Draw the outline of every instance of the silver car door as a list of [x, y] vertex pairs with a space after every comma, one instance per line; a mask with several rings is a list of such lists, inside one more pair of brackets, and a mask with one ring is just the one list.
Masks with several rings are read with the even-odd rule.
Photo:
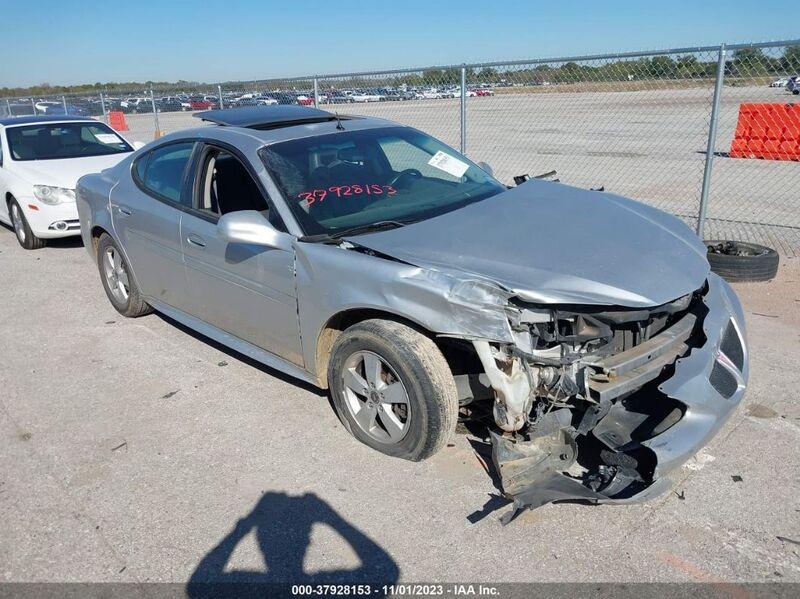
[[183, 209], [191, 203], [191, 192], [184, 189], [194, 141], [165, 144], [156, 148], [134, 161], [130, 174], [123, 175], [111, 193], [111, 206], [114, 229], [142, 293], [179, 309], [184, 309], [186, 304], [186, 282], [180, 237], [180, 221]]
[[237, 337], [299, 365], [303, 365], [298, 323], [293, 251], [248, 244], [227, 243], [218, 237], [217, 224], [220, 214], [238, 210], [259, 209], [270, 219], [270, 209], [263, 190], [243, 160], [230, 152], [209, 146], [204, 149], [198, 163], [197, 180], [194, 186], [195, 208], [184, 212], [181, 223], [181, 239], [191, 304], [188, 311], [208, 323]]

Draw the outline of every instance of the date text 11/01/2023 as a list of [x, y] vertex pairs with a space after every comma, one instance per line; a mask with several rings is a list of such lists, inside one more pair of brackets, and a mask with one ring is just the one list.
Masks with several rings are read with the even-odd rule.
[[331, 186], [327, 188], [315, 189], [310, 191], [299, 193], [296, 197], [300, 200], [310, 205], [318, 201], [323, 202], [327, 196], [342, 198], [357, 195], [372, 195], [377, 196], [386, 195], [391, 196], [396, 194], [397, 190], [392, 185], [378, 184], [354, 184], [350, 185]]
[[499, 597], [501, 593], [498, 587], [490, 584], [457, 583], [451, 584], [439, 584], [399, 583], [378, 585], [366, 583], [367, 584], [304, 584], [292, 585], [290, 593], [294, 596], [367, 596], [375, 594], [380, 596], [401, 597], [446, 596], [467, 597], [472, 596]]

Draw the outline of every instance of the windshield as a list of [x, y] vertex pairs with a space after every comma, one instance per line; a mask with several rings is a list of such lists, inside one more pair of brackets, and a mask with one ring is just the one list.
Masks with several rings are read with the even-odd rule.
[[343, 230], [389, 220], [405, 223], [430, 218], [487, 198], [504, 191], [505, 187], [456, 151], [431, 137], [411, 128], [391, 127], [352, 131], [347, 131], [277, 143], [261, 149], [261, 158], [286, 198], [295, 216], [307, 235], [334, 234]]
[[10, 153], [12, 158], [17, 161], [64, 159], [115, 154], [133, 151], [133, 148], [105, 124], [97, 122], [77, 122], [75, 123], [40, 124], [6, 128], [6, 134]]

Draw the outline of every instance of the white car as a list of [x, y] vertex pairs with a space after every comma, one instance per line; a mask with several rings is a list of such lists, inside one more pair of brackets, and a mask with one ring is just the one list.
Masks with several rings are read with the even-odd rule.
[[144, 105], [149, 102], [151, 102], [150, 98], [142, 97], [130, 97], [120, 102], [120, 106], [125, 109], [131, 111], [136, 110], [140, 106]]
[[47, 239], [79, 235], [80, 231], [75, 193], [77, 181], [81, 176], [110, 168], [143, 144], [137, 143], [131, 144], [102, 122], [87, 117], [28, 116], [0, 119], [0, 198], [0, 221], [13, 227], [19, 242], [24, 249], [37, 249], [45, 245]]
[[379, 102], [384, 97], [376, 93], [372, 93], [368, 91], [363, 92], [355, 92], [350, 95], [350, 97], [353, 101], [358, 103]]
[[421, 92], [422, 99], [441, 99], [444, 97], [442, 93], [435, 89], [429, 89]]
[[776, 80], [771, 83], [770, 82], [770, 87], [774, 88], [778, 88], [785, 87], [787, 86], [789, 82], [789, 78], [788, 77], [784, 77]]

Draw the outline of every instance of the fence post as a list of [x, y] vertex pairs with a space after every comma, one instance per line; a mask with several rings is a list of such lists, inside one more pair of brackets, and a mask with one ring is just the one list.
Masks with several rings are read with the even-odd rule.
[[708, 205], [714, 153], [716, 148], [716, 137], [719, 109], [724, 80], [726, 49], [724, 43], [720, 45], [710, 121], [708, 138], [698, 217], [697, 230], [698, 235], [702, 240], [704, 236], [704, 229]]
[[156, 104], [154, 98], [154, 93], [152, 87], [150, 90], [150, 96], [154, 117], [155, 131], [154, 135], [154, 139], [157, 139], [161, 137], [158, 115]]
[[34, 100], [35, 99], [31, 98], [31, 105], [33, 112], [34, 117], [37, 113], [37, 112]]
[[317, 77], [314, 77], [313, 83], [314, 95], [314, 104], [315, 108], [318, 107], [318, 81]]
[[224, 109], [222, 91], [221, 86], [222, 85], [218, 84], [218, 88], [219, 108], [220, 110]]
[[466, 65], [462, 64], [461, 70], [460, 101], [460, 152], [465, 155], [466, 153], [466, 75]]
[[6, 98], [6, 103], [8, 114], [9, 117], [13, 116], [12, 113], [10, 105], [10, 102], [8, 98]]
[[62, 103], [64, 111], [65, 117], [67, 114], [67, 106], [65, 96], [66, 95], [62, 95]]
[[104, 122], [108, 123], [108, 118], [107, 118], [105, 101], [103, 92], [101, 90], [100, 94], [100, 98], [102, 114]]

